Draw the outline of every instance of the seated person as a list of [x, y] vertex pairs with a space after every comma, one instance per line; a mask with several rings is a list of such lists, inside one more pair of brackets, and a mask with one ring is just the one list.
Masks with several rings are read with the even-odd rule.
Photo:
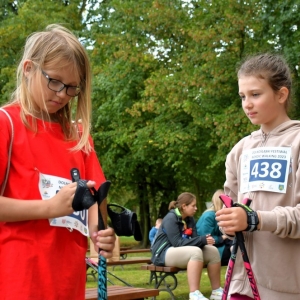
[[158, 218], [156, 221], [155, 226], [153, 226], [149, 232], [149, 238], [151, 245], [157, 232], [159, 227], [160, 227], [162, 220], [162, 218]]
[[212, 246], [215, 240], [209, 235], [198, 236], [196, 231], [195, 222], [193, 217], [197, 210], [196, 203], [196, 196], [186, 192], [179, 195], [177, 201], [172, 200], [170, 210], [164, 218], [160, 227], [157, 233], [151, 249], [152, 253], [152, 261], [154, 265], [163, 266], [172, 266], [184, 269], [187, 269], [187, 276], [190, 293], [189, 294], [189, 300], [208, 300], [200, 291], [200, 282], [203, 266], [206, 265], [212, 288], [211, 300], [222, 300], [223, 289], [220, 286], [220, 272], [221, 266], [219, 253], [216, 247]]
[[230, 258], [231, 253], [230, 248], [232, 245], [232, 240], [228, 239], [226, 235], [223, 235], [219, 228], [215, 219], [216, 215], [216, 211], [217, 211], [223, 208], [223, 203], [220, 199], [218, 195], [225, 194], [223, 190], [219, 188], [214, 194], [212, 198], [212, 206], [205, 211], [203, 213], [197, 222], [196, 226], [198, 235], [203, 235], [210, 234], [215, 240], [214, 246], [216, 246], [220, 254], [221, 260], [221, 266], [227, 266]]

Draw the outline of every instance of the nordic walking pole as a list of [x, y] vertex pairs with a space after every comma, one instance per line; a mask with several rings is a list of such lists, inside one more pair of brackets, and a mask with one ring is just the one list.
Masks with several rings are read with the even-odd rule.
[[236, 233], [237, 237], [237, 242], [242, 254], [245, 269], [248, 276], [249, 281], [252, 291], [253, 295], [255, 300], [261, 300], [256, 283], [254, 276], [254, 275], [248, 256], [245, 246], [244, 241], [243, 233], [242, 232], [238, 232]]
[[[111, 182], [109, 181], [105, 181], [100, 187], [98, 191], [97, 204], [98, 202], [98, 230], [102, 230], [106, 229], [107, 225], [107, 202], [106, 200], [109, 188], [111, 184]], [[99, 249], [98, 262], [98, 300], [107, 300], [107, 271], [106, 258], [100, 255], [100, 253], [101, 249]]]
[[[79, 171], [76, 167], [71, 170], [71, 175], [72, 181], [78, 183], [77, 187], [73, 201], [72, 206], [75, 211], [86, 209], [97, 202], [98, 206], [98, 230], [102, 230], [106, 229], [107, 225], [107, 203], [106, 199], [111, 182], [106, 180], [100, 187], [97, 191], [94, 187], [89, 189], [86, 184], [87, 180], [81, 180], [80, 177]], [[98, 300], [107, 300], [107, 272], [106, 259], [100, 255], [101, 248], [99, 249], [98, 262]], [[93, 195], [91, 192], [92, 189]]]
[[[228, 265], [223, 294], [222, 300], [227, 300], [230, 285], [233, 271], [235, 263], [238, 247], [240, 248], [244, 263], [244, 264], [251, 288], [255, 300], [259, 300], [261, 299], [259, 294], [254, 275], [247, 253], [244, 242], [244, 237], [242, 232], [236, 232], [236, 235], [234, 239], [233, 246], [230, 259]], [[226, 207], [231, 207], [235, 205], [232, 200], [229, 196], [225, 195], [220, 195], [219, 197], [222, 201]], [[244, 198], [243, 202], [246, 206], [250, 206], [252, 199]]]
[[232, 273], [234, 268], [236, 257], [237, 252], [238, 248], [238, 245], [236, 237], [235, 237], [233, 241], [233, 247], [231, 253], [230, 259], [227, 268], [227, 272], [223, 291], [222, 300], [227, 300], [228, 294], [232, 276]]
[[[225, 283], [223, 291], [222, 300], [227, 300], [230, 284], [231, 283], [232, 273], [234, 268], [238, 246], [237, 239], [235, 235], [233, 242], [233, 247], [231, 253], [230, 259], [228, 264], [226, 277], [225, 279]], [[219, 197], [222, 201], [226, 207], [231, 207], [233, 203], [233, 202], [231, 198], [225, 195], [220, 195]]]

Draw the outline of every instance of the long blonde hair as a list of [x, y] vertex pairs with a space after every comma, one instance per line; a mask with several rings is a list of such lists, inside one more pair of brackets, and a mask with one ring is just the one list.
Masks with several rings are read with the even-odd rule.
[[[78, 141], [76, 145], [71, 150], [75, 151], [82, 150], [88, 153], [93, 149], [89, 142], [91, 115], [91, 73], [89, 60], [86, 51], [74, 34], [66, 28], [57, 24], [51, 24], [43, 31], [33, 33], [27, 38], [22, 58], [17, 69], [17, 87], [12, 96], [10, 103], [21, 105], [21, 118], [25, 126], [37, 132], [37, 125], [35, 117], [37, 112], [33, 104], [30, 83], [31, 77], [27, 78], [24, 73], [24, 63], [27, 59], [31, 61], [31, 70], [34, 75], [44, 67], [59, 69], [65, 67], [71, 67], [72, 72], [80, 79], [80, 92], [77, 97], [73, 97], [70, 102], [60, 109], [55, 115], [56, 119], [62, 127], [66, 140], [71, 140]], [[27, 116], [31, 116], [33, 120], [29, 125]]]
[[222, 194], [225, 194], [224, 190], [220, 189], [216, 190], [212, 197], [212, 206], [205, 211], [208, 211], [210, 210], [217, 211], [223, 208], [223, 203], [221, 199], [218, 197]]

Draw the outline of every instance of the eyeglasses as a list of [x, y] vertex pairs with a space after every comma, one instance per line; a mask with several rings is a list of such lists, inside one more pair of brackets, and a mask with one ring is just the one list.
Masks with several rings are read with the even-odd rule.
[[77, 96], [80, 92], [80, 88], [79, 86], [75, 86], [67, 85], [60, 81], [56, 79], [50, 78], [48, 74], [46, 74], [42, 69], [41, 71], [44, 76], [45, 76], [48, 81], [48, 83], [47, 85], [50, 90], [57, 92], [59, 92], [66, 88], [66, 94], [71, 97], [73, 97]]

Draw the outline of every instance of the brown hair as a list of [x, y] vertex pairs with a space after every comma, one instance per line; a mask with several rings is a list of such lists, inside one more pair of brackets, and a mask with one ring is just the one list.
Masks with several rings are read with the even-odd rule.
[[193, 202], [196, 198], [197, 197], [193, 194], [188, 192], [183, 192], [185, 193], [180, 194], [177, 199], [176, 201], [171, 201], [169, 204], [169, 210], [172, 209], [178, 208], [181, 212], [181, 209], [183, 204], [188, 205]]
[[169, 203], [168, 210], [175, 209], [177, 206], [177, 201], [174, 200]]
[[292, 81], [290, 68], [285, 60], [282, 56], [268, 53], [264, 53], [253, 56], [248, 57], [243, 61], [241, 65], [238, 69], [237, 73], [238, 79], [242, 76], [254, 76], [258, 78], [265, 79], [269, 84], [273, 91], [276, 93], [283, 87], [285, 87], [289, 90], [289, 94], [285, 103], [286, 110], [288, 110], [291, 104], [291, 97]]

